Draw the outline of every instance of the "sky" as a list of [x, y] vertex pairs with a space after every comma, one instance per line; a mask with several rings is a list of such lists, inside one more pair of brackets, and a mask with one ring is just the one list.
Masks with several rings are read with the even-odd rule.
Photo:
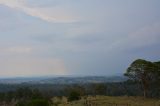
[[160, 61], [160, 0], [0, 0], [0, 77], [44, 76], [67, 75], [101, 75], [106, 76], [123, 74], [131, 63], [136, 59], [145, 59], [151, 61]]

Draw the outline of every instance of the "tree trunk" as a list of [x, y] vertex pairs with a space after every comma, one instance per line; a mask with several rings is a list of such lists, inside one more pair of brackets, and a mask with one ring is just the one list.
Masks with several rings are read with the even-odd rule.
[[144, 98], [148, 97], [147, 96], [148, 88], [149, 86], [148, 81], [145, 76], [144, 78], [143, 76], [142, 81], [143, 93]]
[[148, 87], [145, 83], [143, 86], [143, 95], [145, 99], [147, 97]]
[[145, 99], [146, 97], [146, 90], [144, 88], [143, 95]]

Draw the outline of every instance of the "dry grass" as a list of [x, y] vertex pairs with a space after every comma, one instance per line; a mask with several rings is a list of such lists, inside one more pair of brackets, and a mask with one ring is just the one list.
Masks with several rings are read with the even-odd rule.
[[84, 97], [80, 100], [79, 101], [67, 102], [66, 98], [65, 97], [61, 98], [53, 98], [54, 104], [53, 106], [160, 106], [160, 100], [156, 99], [145, 99], [141, 97], [129, 97], [125, 96], [121, 97], [116, 97], [102, 96], [98, 96], [94, 97], [90, 96], [86, 98]]

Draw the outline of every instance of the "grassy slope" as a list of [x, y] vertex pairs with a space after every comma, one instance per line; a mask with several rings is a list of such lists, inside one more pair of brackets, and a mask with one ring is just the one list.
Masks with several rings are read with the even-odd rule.
[[115, 97], [101, 96], [97, 96], [95, 97], [89, 97], [86, 99], [84, 99], [84, 98], [78, 101], [70, 102], [68, 104], [66, 98], [59, 99], [55, 98], [54, 97], [54, 101], [58, 103], [59, 105], [56, 106], [88, 106], [85, 103], [91, 104], [91, 106], [160, 106], [160, 100], [156, 99], [145, 99], [141, 97]]

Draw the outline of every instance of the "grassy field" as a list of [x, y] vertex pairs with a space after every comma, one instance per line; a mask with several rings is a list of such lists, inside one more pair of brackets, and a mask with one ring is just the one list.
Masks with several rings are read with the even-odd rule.
[[156, 99], [145, 99], [141, 97], [117, 97], [101, 96], [98, 96], [94, 97], [84, 97], [80, 100], [79, 101], [67, 102], [67, 99], [64, 97], [60, 98], [54, 97], [56, 98], [53, 98], [54, 103], [53, 106], [160, 106], [160, 100]]

